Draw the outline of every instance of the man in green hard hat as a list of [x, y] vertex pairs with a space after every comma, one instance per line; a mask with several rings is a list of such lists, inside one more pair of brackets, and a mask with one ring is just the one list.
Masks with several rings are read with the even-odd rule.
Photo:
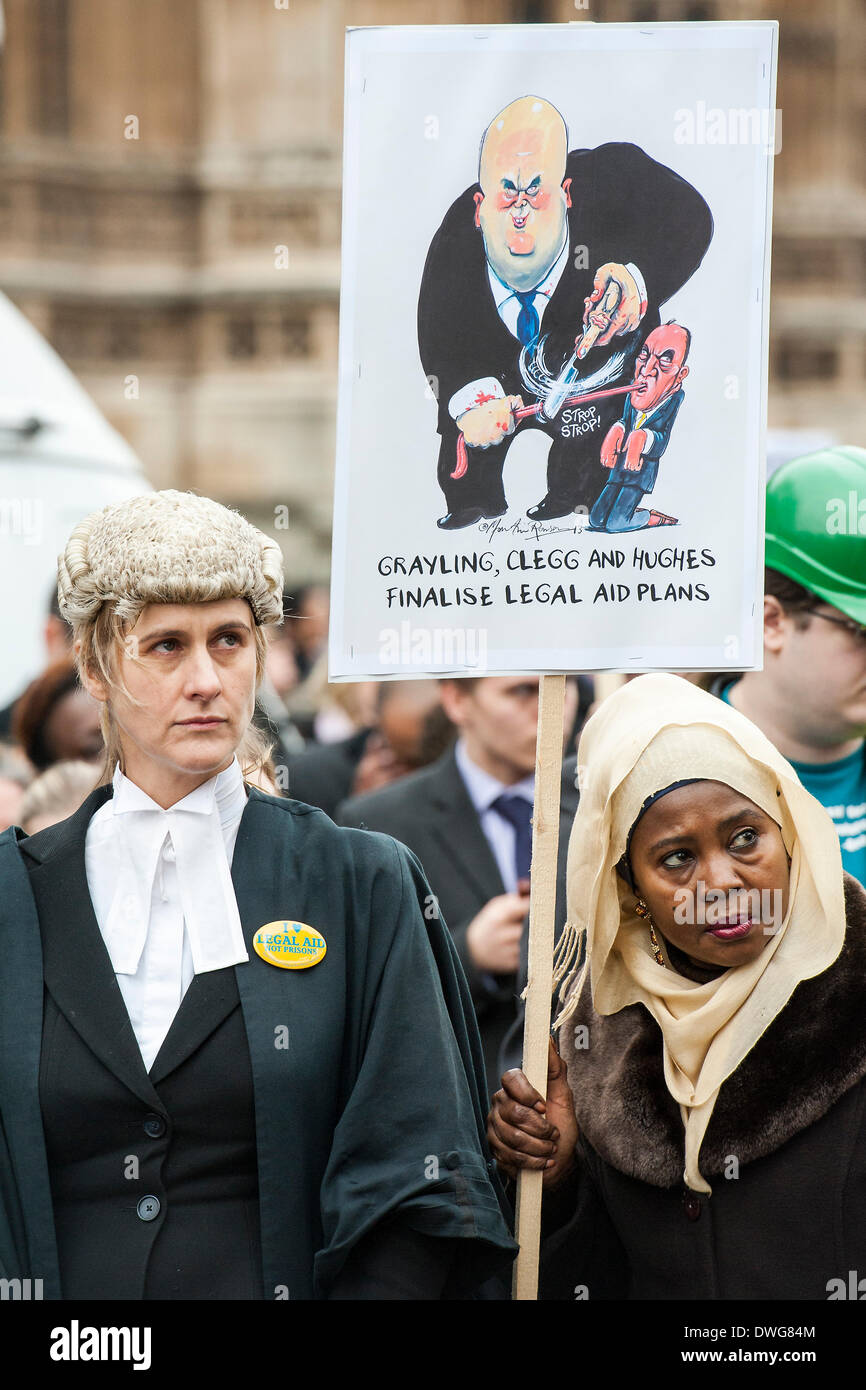
[[766, 518], [764, 636], [764, 670], [718, 677], [712, 690], [752, 720], [790, 761], [807, 789], [825, 806], [838, 828], [844, 868], [866, 885], [866, 553], [866, 449], [840, 445], [788, 462], [773, 475], [767, 487]]

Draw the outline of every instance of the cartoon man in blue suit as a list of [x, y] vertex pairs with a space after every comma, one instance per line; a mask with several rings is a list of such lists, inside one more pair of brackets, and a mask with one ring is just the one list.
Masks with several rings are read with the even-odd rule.
[[646, 339], [636, 359], [635, 389], [628, 395], [621, 419], [612, 425], [602, 444], [601, 464], [611, 470], [609, 479], [590, 511], [588, 529], [611, 532], [630, 531], [652, 526], [677, 524], [677, 518], [638, 506], [644, 495], [652, 491], [657, 477], [659, 461], [667, 446], [674, 421], [684, 398], [682, 384], [690, 369], [685, 364], [691, 340], [690, 330], [672, 321], [653, 329]]

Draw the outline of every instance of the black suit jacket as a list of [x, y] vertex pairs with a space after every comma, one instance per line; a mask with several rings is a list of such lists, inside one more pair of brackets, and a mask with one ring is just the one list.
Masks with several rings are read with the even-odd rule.
[[339, 804], [350, 795], [357, 770], [372, 729], [363, 728], [345, 739], [330, 744], [313, 744], [300, 753], [290, 756], [287, 761], [288, 775], [287, 794], [298, 801], [317, 807], [333, 818]]
[[[481, 1282], [512, 1252], [484, 1146], [483, 1070], [472, 1008], [447, 931], [422, 911], [430, 889], [413, 858], [387, 837], [339, 829], [321, 812], [250, 789], [236, 843], [231, 872], [250, 960], [194, 978], [154, 1064], [147, 1074], [95, 917], [86, 881], [84, 846], [89, 819], [112, 792], [101, 786], [70, 819], [27, 838], [14, 826], [0, 837], [0, 1278], [42, 1278], [45, 1298], [109, 1287], [117, 1297], [172, 1296], [180, 1263], [184, 1296], [309, 1299], [332, 1291], [369, 1235], [393, 1220], [413, 1236], [461, 1242], [453, 1278]], [[286, 918], [312, 925], [327, 941], [327, 954], [310, 970], [277, 969], [257, 955], [251, 942], [259, 927]], [[150, 1222], [136, 1213], [141, 1197], [158, 1197], [162, 1208]], [[127, 1156], [139, 1158], [140, 1174], [123, 1172]], [[258, 1233], [252, 1211], [257, 1185]], [[435, 1091], [435, 1105], [418, 1102]], [[185, 1132], [171, 1133], [179, 1116]]]
[[[660, 321], [659, 307], [692, 276], [706, 252], [714, 229], [710, 210], [701, 195], [681, 177], [630, 143], [609, 143], [593, 149], [570, 151], [565, 174], [571, 181], [568, 221], [570, 244], [565, 267], [542, 319], [541, 333], [548, 336], [544, 359], [555, 374], [574, 351], [574, 340], [582, 327], [585, 297], [591, 294], [595, 272], [606, 262], [635, 263], [646, 280], [647, 312], [634, 334], [590, 350], [582, 364], [583, 375], [593, 372], [614, 353], [628, 347], [627, 368], [647, 334]], [[474, 222], [476, 184], [455, 199], [431, 243], [421, 283], [418, 308], [419, 349], [425, 375], [436, 378], [440, 433], [457, 433], [447, 409], [451, 395], [471, 381], [488, 376], [500, 379], [506, 394], [527, 394], [518, 369], [520, 345], [499, 317], [489, 283], [483, 237]], [[615, 397], [597, 404], [603, 427], [621, 414], [623, 399]], [[584, 437], [598, 456], [598, 432]]]
[[[522, 987], [515, 974], [495, 977], [496, 987], [475, 966], [467, 950], [466, 933], [470, 922], [487, 902], [506, 891], [496, 862], [462, 778], [452, 749], [430, 766], [380, 790], [347, 800], [337, 811], [342, 824], [383, 831], [405, 843], [421, 861], [440, 910], [456, 944], [475, 1008], [481, 1036], [490, 1093], [500, 1086], [503, 1041], [510, 1036], [518, 1057], [508, 1065], [519, 1065], [523, 1007], [518, 995]], [[557, 933], [565, 921], [565, 872], [568, 841], [578, 799], [575, 781], [576, 759], [571, 758], [563, 765], [557, 891]]]

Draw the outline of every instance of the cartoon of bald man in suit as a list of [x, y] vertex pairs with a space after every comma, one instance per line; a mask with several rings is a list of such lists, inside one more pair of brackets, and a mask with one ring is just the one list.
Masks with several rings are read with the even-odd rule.
[[[507, 105], [488, 126], [481, 145], [478, 184], [465, 190], [451, 205], [431, 243], [421, 283], [418, 311], [419, 345], [424, 372], [437, 386], [439, 443], [438, 478], [448, 508], [437, 525], [455, 530], [507, 512], [502, 473], [511, 437], [520, 429], [541, 428], [550, 438], [546, 495], [526, 513], [534, 521], [565, 516], [597, 497], [599, 444], [622, 410], [617, 397], [595, 402], [592, 428], [577, 436], [557, 415], [516, 419], [515, 412], [532, 399], [520, 369], [521, 350], [531, 356], [543, 348], [543, 363], [553, 381], [574, 355], [581, 376], [593, 374], [620, 352], [625, 356], [615, 382], [631, 381], [640, 338], [660, 324], [660, 306], [692, 276], [708, 248], [713, 226], [709, 208], [693, 187], [634, 144], [615, 143], [569, 152], [565, 122], [551, 102], [525, 95]], [[466, 444], [464, 463], [458, 463], [457, 444], [461, 433]]]

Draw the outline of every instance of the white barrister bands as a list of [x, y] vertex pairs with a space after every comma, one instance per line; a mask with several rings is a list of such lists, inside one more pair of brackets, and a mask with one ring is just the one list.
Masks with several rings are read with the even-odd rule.
[[238, 761], [165, 811], [117, 769], [113, 778], [114, 796], [91, 819], [85, 847], [86, 871], [96, 916], [147, 1067], [153, 1062], [193, 975], [248, 961], [230, 870], [234, 846], [247, 798]]

